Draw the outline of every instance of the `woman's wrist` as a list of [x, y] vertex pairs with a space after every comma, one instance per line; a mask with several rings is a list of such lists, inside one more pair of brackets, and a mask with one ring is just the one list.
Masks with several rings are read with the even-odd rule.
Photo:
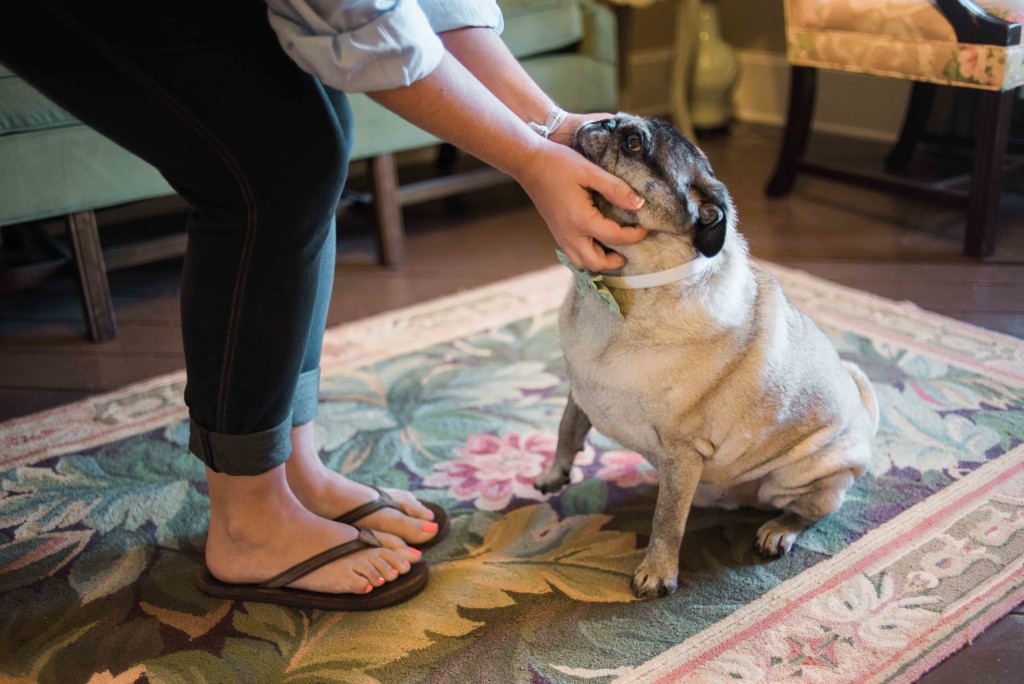
[[556, 105], [552, 105], [541, 123], [540, 118], [532, 121], [528, 120], [526, 123], [534, 132], [545, 138], [549, 138], [556, 133], [566, 120], [569, 114]]
[[550, 140], [538, 135], [531, 133], [528, 143], [520, 148], [516, 158], [510, 161], [510, 168], [507, 172], [526, 190], [533, 183], [544, 176], [544, 170], [549, 166], [553, 154], [558, 154], [558, 147]]

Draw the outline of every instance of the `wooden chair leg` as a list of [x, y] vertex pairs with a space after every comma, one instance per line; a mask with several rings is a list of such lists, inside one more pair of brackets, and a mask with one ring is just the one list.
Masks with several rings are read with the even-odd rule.
[[442, 143], [437, 149], [436, 170], [437, 175], [442, 176], [450, 175], [453, 173], [458, 160], [459, 151], [457, 147], [448, 143]]
[[377, 223], [379, 251], [379, 261], [383, 265], [395, 268], [404, 265], [405, 259], [404, 228], [399, 192], [396, 162], [393, 154], [384, 154], [370, 159], [373, 186], [374, 208]]
[[1005, 160], [1009, 137], [1014, 91], [985, 91], [980, 94], [980, 108], [976, 126], [974, 156], [967, 216], [967, 224], [964, 245], [964, 253], [969, 256], [986, 257], [994, 253]]
[[[454, 174], [459, 161], [460, 149], [448, 143], [442, 143], [438, 148], [435, 168], [437, 177], [450, 176]], [[459, 215], [464, 213], [466, 205], [464, 195], [460, 193], [455, 193], [444, 196], [444, 204], [446, 212], [453, 215]]]
[[885, 164], [890, 171], [905, 172], [909, 166], [917, 147], [924, 135], [928, 118], [934, 102], [937, 87], [933, 83], [913, 82], [911, 94], [899, 139], [887, 157]]
[[807, 145], [815, 102], [816, 78], [816, 69], [802, 66], [793, 66], [791, 70], [790, 102], [783, 144], [776, 169], [766, 188], [766, 194], [770, 196], [784, 196], [790, 192], [795, 180], [799, 164]]
[[66, 221], [68, 233], [72, 247], [75, 269], [80, 291], [84, 315], [89, 337], [96, 342], [111, 340], [116, 336], [116, 322], [107, 279], [107, 275], [94, 212], [85, 211], [68, 215]]

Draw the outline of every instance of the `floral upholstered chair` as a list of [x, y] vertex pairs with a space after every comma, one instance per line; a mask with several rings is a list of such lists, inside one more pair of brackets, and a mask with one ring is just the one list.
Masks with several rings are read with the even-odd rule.
[[[770, 196], [788, 195], [799, 172], [964, 206], [967, 213], [964, 253], [974, 256], [989, 256], [993, 251], [1014, 92], [1024, 81], [1024, 47], [1021, 43], [1021, 24], [1024, 20], [1024, 0], [849, 0], [785, 0], [787, 55], [792, 71], [788, 122], [777, 168], [766, 190]], [[854, 173], [838, 167], [805, 161], [804, 154], [813, 113], [817, 69], [830, 69], [915, 80], [901, 139], [888, 159], [890, 168], [905, 168], [922, 132], [937, 84], [981, 90], [974, 143], [974, 161], [968, 193], [956, 192], [893, 176]]]

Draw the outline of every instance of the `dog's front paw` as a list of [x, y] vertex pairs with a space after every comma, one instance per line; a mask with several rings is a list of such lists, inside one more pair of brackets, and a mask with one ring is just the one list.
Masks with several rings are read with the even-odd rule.
[[631, 582], [631, 587], [635, 595], [642, 599], [662, 597], [674, 593], [678, 587], [678, 567], [659, 571], [645, 559], [637, 569]]
[[570, 478], [569, 473], [562, 470], [554, 465], [552, 465], [534, 479], [534, 487], [542, 493], [547, 494], [556, 492], [560, 490], [569, 482]]
[[790, 551], [801, 530], [796, 530], [779, 519], [774, 519], [763, 524], [758, 530], [755, 547], [760, 555], [766, 558], [781, 557]]

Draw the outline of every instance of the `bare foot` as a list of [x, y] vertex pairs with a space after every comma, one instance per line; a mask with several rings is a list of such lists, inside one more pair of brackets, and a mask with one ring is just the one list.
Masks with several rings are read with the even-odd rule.
[[[292, 428], [292, 452], [285, 466], [288, 485], [303, 506], [319, 516], [332, 520], [378, 498], [378, 493], [370, 487], [353, 481], [327, 468], [321, 460], [315, 446], [313, 423]], [[387, 489], [388, 493], [402, 509], [383, 508], [361, 519], [358, 524], [376, 531], [392, 534], [409, 544], [423, 544], [433, 538], [438, 531], [438, 524], [432, 521], [435, 514], [419, 503], [411, 493], [400, 490]]]
[[[207, 470], [211, 505], [209, 535], [205, 551], [207, 567], [216, 578], [227, 583], [260, 583], [327, 549], [352, 540], [357, 536], [357, 530], [351, 526], [339, 524], [308, 511], [289, 490], [283, 465], [259, 476], [247, 477], [231, 476]], [[366, 593], [408, 572], [422, 555], [393, 535], [380, 533], [378, 537], [383, 546], [364, 550], [344, 557], [297, 580], [288, 586], [307, 590], [330, 593]]]

